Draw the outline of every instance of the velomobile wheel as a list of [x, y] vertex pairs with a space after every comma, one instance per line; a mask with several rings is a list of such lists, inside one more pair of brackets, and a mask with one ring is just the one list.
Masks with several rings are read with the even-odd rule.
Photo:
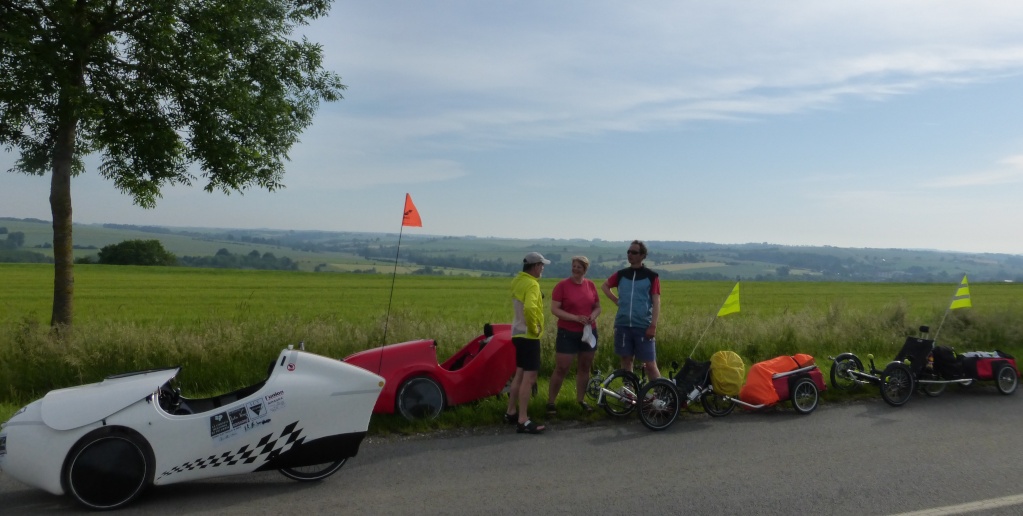
[[790, 398], [794, 408], [799, 414], [806, 415], [812, 413], [817, 407], [819, 398], [816, 384], [809, 378], [803, 378], [797, 381], [791, 392]]
[[671, 426], [678, 416], [680, 409], [680, 397], [675, 385], [667, 379], [660, 378], [649, 383], [641, 389], [639, 394], [640, 404], [639, 412], [642, 423], [648, 428], [655, 431], [663, 430]]
[[727, 399], [722, 395], [709, 390], [701, 396], [701, 402], [706, 413], [714, 417], [720, 417], [728, 415], [734, 409], [735, 405], [732, 401]]
[[279, 470], [282, 474], [289, 478], [299, 481], [317, 481], [328, 477], [338, 471], [346, 462], [347, 458], [336, 461], [306, 466], [283, 468]]
[[611, 373], [604, 381], [601, 388], [602, 406], [609, 415], [616, 417], [622, 417], [631, 413], [636, 407], [640, 387], [638, 377], [630, 371], [619, 369]]
[[852, 371], [863, 371], [863, 367], [862, 363], [858, 357], [851, 353], [844, 353], [836, 357], [832, 365], [830, 373], [831, 384], [835, 389], [843, 391], [849, 391], [857, 389], [860, 384], [853, 380]]
[[153, 479], [153, 463], [151, 450], [144, 439], [128, 433], [101, 431], [86, 436], [73, 448], [66, 461], [63, 480], [67, 491], [80, 503], [92, 509], [106, 510], [121, 507], [138, 497]]
[[996, 385], [999, 392], [1004, 395], [1012, 394], [1016, 389], [1018, 385], [1018, 375], [1016, 370], [1008, 364], [1004, 364], [995, 372]]
[[910, 369], [904, 364], [897, 362], [893, 362], [886, 367], [881, 376], [881, 395], [885, 402], [892, 406], [896, 407], [901, 406], [908, 402], [914, 390], [915, 382]]
[[408, 420], [421, 419], [435, 419], [444, 407], [444, 394], [439, 384], [431, 378], [424, 376], [420, 376], [409, 379], [400, 387], [397, 397], [397, 411]]

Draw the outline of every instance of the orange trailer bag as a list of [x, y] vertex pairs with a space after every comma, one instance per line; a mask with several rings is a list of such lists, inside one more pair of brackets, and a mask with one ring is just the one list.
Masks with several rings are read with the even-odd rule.
[[747, 381], [741, 390], [739, 398], [744, 402], [756, 405], [767, 405], [774, 404], [780, 401], [780, 396], [773, 380], [773, 374], [787, 372], [814, 364], [814, 360], [812, 356], [804, 354], [797, 354], [793, 356], [781, 356], [765, 361], [754, 364], [747, 374]]

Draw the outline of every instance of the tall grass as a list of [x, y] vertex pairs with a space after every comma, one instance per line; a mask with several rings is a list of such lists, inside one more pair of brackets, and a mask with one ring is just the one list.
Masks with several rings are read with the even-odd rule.
[[[54, 335], [47, 326], [53, 271], [47, 267], [0, 266], [0, 421], [7, 419], [16, 408], [54, 388], [98, 381], [109, 374], [174, 365], [183, 366], [179, 379], [187, 396], [210, 395], [253, 383], [265, 376], [266, 366], [284, 346], [304, 342], [309, 351], [336, 358], [386, 343], [428, 338], [438, 340], [438, 358], [444, 360], [481, 331], [484, 322], [509, 322], [511, 314], [507, 279], [398, 277], [392, 294], [390, 276], [88, 266], [76, 267], [76, 322], [72, 330]], [[703, 359], [722, 349], [735, 351], [749, 364], [783, 354], [809, 353], [827, 373], [827, 356], [846, 351], [875, 354], [882, 363], [895, 355], [906, 336], [916, 334], [917, 325], [927, 324], [937, 329], [955, 285], [812, 283], [742, 283], [741, 312], [717, 319], [714, 315], [733, 285], [726, 282], [663, 282], [661, 319], [658, 330], [658, 362], [665, 364], [690, 356]], [[1023, 351], [1022, 286], [1007, 284], [971, 284], [974, 308], [949, 312], [938, 341], [962, 351], [999, 349], [1019, 356]], [[447, 411], [441, 421], [401, 427], [412, 430], [428, 425], [480, 424], [499, 417], [502, 401], [488, 400], [484, 410], [462, 409]], [[614, 306], [605, 300], [595, 367], [608, 372], [619, 363], [611, 347]], [[548, 312], [540, 377], [549, 377], [554, 365], [554, 319]], [[574, 401], [573, 379], [567, 379], [560, 399]], [[548, 297], [556, 279], [544, 279], [541, 286]], [[382, 418], [384, 429], [405, 425]], [[547, 397], [538, 395], [536, 401], [541, 409]]]

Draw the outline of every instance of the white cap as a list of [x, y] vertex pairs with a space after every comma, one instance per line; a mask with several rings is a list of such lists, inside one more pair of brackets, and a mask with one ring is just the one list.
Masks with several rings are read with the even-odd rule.
[[540, 253], [535, 252], [531, 252], [526, 254], [523, 260], [523, 264], [533, 264], [542, 263], [546, 265], [551, 263], [550, 260], [545, 259]]

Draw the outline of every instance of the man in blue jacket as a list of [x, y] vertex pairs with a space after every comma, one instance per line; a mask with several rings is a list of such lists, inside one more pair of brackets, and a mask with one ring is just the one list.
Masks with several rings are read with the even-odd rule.
[[633, 369], [634, 358], [638, 358], [644, 365], [648, 378], [652, 380], [661, 377], [656, 362], [655, 340], [656, 328], [660, 310], [660, 286], [658, 274], [644, 266], [643, 262], [647, 255], [647, 246], [642, 242], [634, 239], [627, 252], [627, 257], [630, 267], [615, 272], [602, 286], [602, 291], [618, 308], [614, 321], [615, 336], [614, 341], [615, 353], [620, 356], [621, 368], [629, 371]]

